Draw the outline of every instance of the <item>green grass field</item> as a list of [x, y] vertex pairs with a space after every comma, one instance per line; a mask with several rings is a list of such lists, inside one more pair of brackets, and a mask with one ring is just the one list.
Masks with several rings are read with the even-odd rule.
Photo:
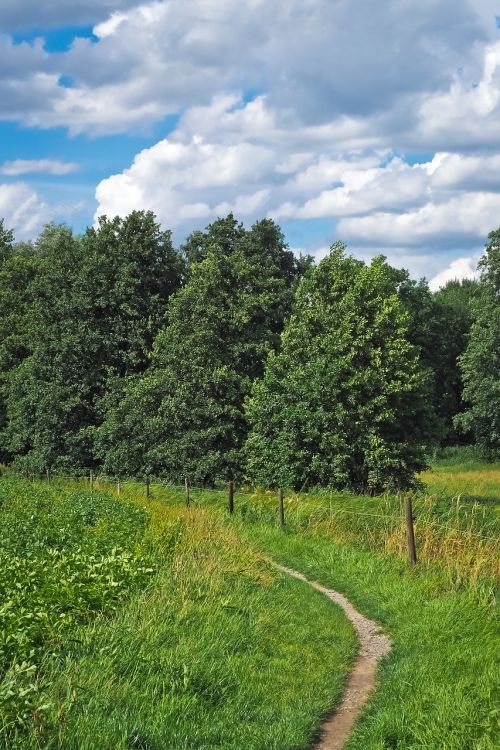
[[[496, 594], [499, 571], [499, 465], [482, 463], [464, 453], [439, 460], [422, 478], [427, 489], [414, 497], [419, 564], [408, 569], [401, 497], [366, 498], [326, 492], [286, 497], [286, 531], [278, 529], [276, 493], [237, 492], [235, 516], [227, 515], [225, 492], [192, 490], [193, 505], [186, 510], [182, 491], [153, 483], [151, 500], [146, 501], [144, 487], [134, 482], [123, 484], [119, 498], [113, 485], [103, 482], [91, 493], [78, 482], [58, 481], [49, 486], [8, 478], [0, 480], [0, 512], [3, 562], [0, 586], [13, 614], [1, 620], [2, 748], [189, 749], [308, 750], [326, 710], [338, 702], [356, 649], [353, 631], [340, 610], [320, 594], [274, 570], [267, 562], [268, 555], [343, 593], [366, 615], [380, 622], [394, 646], [381, 665], [378, 688], [351, 735], [346, 750], [496, 750], [500, 745], [500, 633]], [[36, 614], [33, 628], [28, 613]]]
[[212, 512], [150, 501], [146, 510], [143, 493], [124, 501], [99, 492], [88, 493], [79, 488], [34, 485], [11, 479], [2, 481], [2, 541], [9, 566], [2, 577], [2, 592], [15, 616], [2, 620], [0, 636], [2, 649], [1, 746], [7, 748], [81, 748], [111, 750], [122, 748], [179, 749], [184, 748], [245, 748], [285, 750], [294, 747], [308, 747], [324, 713], [338, 700], [356, 650], [355, 633], [339, 609], [319, 593], [281, 574]]

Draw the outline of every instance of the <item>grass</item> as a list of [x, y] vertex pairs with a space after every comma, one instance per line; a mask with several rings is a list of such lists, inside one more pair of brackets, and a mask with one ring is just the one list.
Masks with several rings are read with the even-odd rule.
[[391, 748], [410, 750], [494, 750], [500, 746], [499, 716], [500, 634], [498, 626], [498, 609], [489, 601], [479, 601], [472, 590], [457, 590], [445, 575], [425, 569], [410, 572], [402, 560], [372, 552], [348, 543], [339, 543], [325, 536], [282, 534], [267, 526], [256, 525], [246, 530], [249, 540], [276, 558], [303, 571], [312, 578], [341, 591], [365, 614], [381, 623], [393, 640], [393, 649], [382, 665], [379, 686], [365, 713], [356, 725], [347, 745], [347, 750], [385, 750]]
[[[90, 504], [102, 504], [120, 514], [122, 507], [147, 515], [149, 522], [131, 544], [136, 552], [148, 550], [157, 572], [142, 588], [130, 589], [118, 608], [94, 608], [93, 619], [73, 617], [72, 624], [60, 632], [56, 645], [48, 638], [40, 639], [35, 674], [31, 676], [39, 702], [31, 708], [30, 719], [4, 729], [3, 748], [73, 748], [94, 750], [212, 748], [262, 750], [308, 747], [323, 715], [338, 700], [357, 647], [354, 634], [342, 611], [320, 594], [278, 572], [235, 531], [227, 528], [213, 512], [166, 505], [165, 500], [145, 503], [142, 490], [136, 489], [125, 502], [97, 492], [85, 495]], [[55, 514], [59, 522], [65, 518], [81, 489], [47, 487], [17, 483], [25, 507], [52, 496], [61, 506]], [[94, 537], [96, 525], [94, 515], [89, 529], [84, 525], [78, 535]], [[35, 526], [52, 525], [44, 516]], [[115, 524], [118, 536], [123, 527]]]
[[[462, 454], [443, 459], [423, 476], [428, 491], [413, 496], [419, 563], [413, 571], [408, 568], [401, 497], [368, 498], [326, 493], [286, 496], [286, 532], [277, 529], [277, 501], [275, 493], [237, 492], [235, 516], [227, 517], [225, 492], [192, 491], [193, 507], [185, 509], [183, 492], [157, 483], [152, 486], [153, 498], [146, 503], [144, 487], [132, 482], [122, 485], [119, 503], [147, 514], [148, 521], [133, 549], [150, 553], [157, 573], [146, 585], [130, 591], [120, 606], [90, 622], [77, 623], [55, 650], [48, 650], [37, 666], [37, 690], [48, 709], [34, 714], [29, 728], [10, 738], [9, 748], [103, 748], [266, 750], [307, 750], [326, 708], [337, 702], [355, 650], [353, 631], [340, 611], [318, 593], [277, 572], [267, 562], [268, 555], [345, 594], [366, 615], [381, 623], [392, 639], [393, 649], [382, 662], [377, 690], [348, 740], [347, 750], [496, 750], [500, 745], [500, 637], [496, 591], [499, 571], [498, 466]], [[103, 483], [95, 495], [116, 503], [116, 490]], [[82, 490], [65, 482], [59, 487], [62, 495]]]
[[15, 479], [3, 479], [0, 483], [0, 682], [0, 737], [9, 739], [11, 734], [27, 724], [33, 715], [41, 715], [47, 708], [39, 690], [37, 674], [42, 659], [49, 653], [54, 653], [78, 624], [89, 620], [97, 613], [113, 613], [131, 592], [146, 586], [153, 573], [151, 555], [138, 544], [145, 534], [147, 514], [137, 506], [126, 503], [118, 504], [108, 497], [79, 489], [55, 492], [51, 487], [34, 487]]
[[449, 449], [443, 452], [439, 458], [434, 461], [430, 471], [423, 473], [421, 478], [429, 492], [443, 498], [454, 498], [464, 503], [475, 505], [484, 509], [484, 515], [488, 514], [491, 518], [496, 520], [497, 533], [500, 529], [500, 461], [492, 462], [485, 462], [473, 447]]
[[[420, 564], [411, 571], [406, 562], [406, 548], [400, 498], [362, 498], [324, 493], [306, 496], [290, 495], [287, 500], [287, 526], [285, 534], [277, 528], [277, 502], [274, 493], [237, 494], [235, 518], [225, 520], [254, 547], [317, 580], [344, 593], [364, 614], [380, 622], [393, 639], [393, 649], [381, 666], [379, 687], [348, 741], [346, 750], [496, 750], [500, 745], [500, 644], [499, 611], [496, 596], [499, 567], [498, 525], [488, 503], [484, 512], [476, 497], [455, 497], [462, 472], [449, 469], [456, 479], [436, 494], [435, 489], [414, 498]], [[481, 488], [479, 498], [486, 500], [498, 493], [495, 464], [475, 464], [467, 468], [473, 485]], [[224, 493], [199, 492], [194, 495], [197, 504], [225, 514]]]

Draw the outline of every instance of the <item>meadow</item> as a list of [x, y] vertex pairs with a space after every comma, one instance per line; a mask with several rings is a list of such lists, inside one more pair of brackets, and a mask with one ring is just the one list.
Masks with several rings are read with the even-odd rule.
[[357, 646], [354, 633], [341, 611], [320, 594], [276, 571], [265, 558], [210, 511], [179, 508], [162, 500], [145, 502], [143, 488], [120, 500], [107, 492], [86, 490], [74, 482], [56, 482], [51, 486], [8, 478], [0, 481], [3, 559], [1, 648], [2, 690], [0, 698], [2, 748], [176, 748], [273, 748], [308, 747], [325, 711], [338, 701]]
[[[92, 492], [79, 481], [57, 480], [50, 486], [5, 477], [0, 481], [3, 552], [17, 574], [4, 574], [2, 586], [25, 614], [2, 625], [2, 674], [13, 695], [1, 696], [4, 748], [166, 748], [307, 750], [311, 748], [322, 717], [338, 702], [357, 647], [353, 631], [341, 611], [318, 593], [276, 571], [268, 562], [269, 556], [346, 595], [361, 612], [379, 622], [394, 646], [381, 665], [378, 688], [349, 738], [346, 750], [495, 750], [500, 744], [500, 637], [497, 596], [499, 567], [499, 464], [488, 464], [463, 451], [443, 456], [421, 477], [426, 486], [413, 497], [419, 564], [408, 567], [402, 496], [360, 497], [339, 493], [288, 494], [285, 499], [286, 529], [279, 529], [276, 493], [237, 488], [234, 516], [227, 514], [227, 491], [192, 490], [188, 509], [182, 490], [153, 481], [149, 500], [142, 483], [122, 482], [119, 496], [114, 482], [97, 481]], [[26, 615], [38, 612], [36, 627], [32, 630]]]

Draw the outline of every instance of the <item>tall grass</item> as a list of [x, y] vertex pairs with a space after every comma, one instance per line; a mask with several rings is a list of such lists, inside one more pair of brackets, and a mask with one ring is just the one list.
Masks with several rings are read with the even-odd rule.
[[[488, 589], [500, 576], [500, 539], [497, 520], [486, 508], [478, 503], [428, 494], [413, 496], [413, 504], [418, 555], [421, 564], [437, 565], [445, 569], [453, 580]], [[405, 496], [368, 497], [326, 492], [304, 495], [289, 492], [285, 498], [286, 527], [290, 533], [306, 533], [319, 536], [325, 535], [339, 542], [352, 542], [374, 551], [407, 558], [407, 531], [404, 510]], [[247, 523], [276, 525], [278, 520], [278, 504], [277, 493], [265, 492], [241, 492], [236, 495], [235, 515]], [[194, 501], [206, 506], [223, 510], [226, 504], [226, 495], [222, 492], [192, 492]], [[183, 501], [182, 494], [173, 492], [170, 500], [179, 503]]]
[[[496, 750], [500, 745], [500, 630], [495, 592], [499, 571], [497, 466], [480, 464], [475, 459], [456, 472], [454, 464], [439, 464], [424, 477], [428, 490], [413, 497], [419, 564], [413, 571], [407, 567], [403, 496], [362, 497], [324, 492], [286, 495], [286, 531], [279, 530], [277, 493], [238, 491], [235, 516], [228, 517], [226, 492], [191, 490], [192, 507], [185, 509], [183, 491], [153, 482], [151, 499], [146, 500], [144, 485], [132, 481], [121, 485], [119, 497], [115, 483], [97, 482], [93, 493], [148, 514], [139, 545], [157, 561], [155, 577], [144, 590], [133, 593], [111, 617], [103, 613], [94, 623], [78, 625], [55, 652], [46, 654], [38, 673], [38, 688], [47, 708], [33, 715], [30, 727], [9, 738], [8, 748], [99, 748], [198, 749], [307, 750], [326, 708], [337, 701], [355, 649], [352, 630], [340, 612], [317, 593], [273, 570], [266, 562], [267, 554], [346, 594], [364, 613], [380, 622], [392, 637], [393, 649], [381, 666], [379, 687], [348, 742], [348, 750]], [[79, 492], [82, 485], [55, 481], [50, 492]], [[464, 490], [463, 475], [471, 484]]]
[[[348, 750], [496, 750], [500, 745], [499, 705], [500, 697], [500, 646], [499, 611], [495, 597], [498, 569], [498, 547], [495, 518], [476, 501], [457, 498], [452, 495], [424, 493], [413, 498], [420, 563], [413, 571], [407, 566], [402, 497], [368, 498], [322, 492], [314, 495], [288, 495], [286, 502], [286, 531], [279, 530], [277, 493], [237, 493], [235, 516], [228, 517], [226, 492], [194, 492], [194, 514], [206, 509], [224, 519], [234, 532], [276, 559], [347, 595], [364, 613], [381, 623], [390, 634], [394, 648], [382, 664], [377, 692], [349, 738]], [[185, 501], [182, 493], [159, 486], [152, 487], [155, 494], [169, 493], [168, 502], [180, 505]]]
[[[319, 593], [279, 573], [239, 533], [226, 527], [216, 513], [196, 507], [189, 509], [154, 498], [146, 504], [143, 487], [128, 488], [128, 498], [95, 492], [82, 495], [80, 487], [50, 488], [25, 483], [19, 486], [27, 509], [42, 498], [54, 499], [33, 527], [34, 536], [59, 502], [58, 522], [65, 521], [68, 510], [58, 497], [79, 495], [87, 520], [96, 521], [90, 510], [100, 503], [118, 514], [130, 508], [148, 519], [140, 535], [130, 537], [135, 552], [148, 550], [157, 572], [140, 590], [130, 591], [117, 609], [94, 609], [92, 621], [86, 618], [61, 631], [57, 644], [43, 642], [34, 677], [39, 702], [24, 721], [4, 730], [0, 743], [5, 749], [54, 748], [109, 750], [140, 748], [152, 750], [213, 749], [284, 750], [309, 746], [325, 712], [338, 701], [357, 646], [354, 634], [342, 611]], [[84, 525], [78, 533], [92, 535], [96, 525]], [[112, 532], [106, 542], [112, 545]]]
[[392, 748], [403, 750], [496, 750], [500, 746], [499, 702], [500, 696], [500, 646], [499, 611], [492, 598], [477, 596], [477, 588], [456, 585], [439, 567], [420, 566], [411, 571], [404, 560], [374, 551], [353, 542], [339, 542], [327, 534], [282, 532], [268, 525], [254, 524], [240, 527], [250, 542], [282, 562], [303, 571], [310, 577], [343, 592], [364, 613], [382, 624], [391, 637], [393, 648], [382, 664], [377, 690], [347, 743], [347, 750], [384, 750]]

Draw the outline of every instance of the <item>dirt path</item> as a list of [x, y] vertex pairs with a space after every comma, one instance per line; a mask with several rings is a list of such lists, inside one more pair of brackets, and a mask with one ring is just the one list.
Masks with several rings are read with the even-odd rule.
[[341, 703], [321, 727], [319, 741], [315, 746], [315, 750], [342, 750], [354, 723], [374, 688], [378, 663], [391, 647], [389, 638], [381, 632], [379, 626], [359, 613], [344, 596], [337, 592], [310, 581], [302, 574], [294, 570], [273, 563], [278, 569], [287, 574], [307, 583], [341, 606], [348, 618], [352, 622], [358, 636], [360, 647], [354, 666], [346, 685]]

